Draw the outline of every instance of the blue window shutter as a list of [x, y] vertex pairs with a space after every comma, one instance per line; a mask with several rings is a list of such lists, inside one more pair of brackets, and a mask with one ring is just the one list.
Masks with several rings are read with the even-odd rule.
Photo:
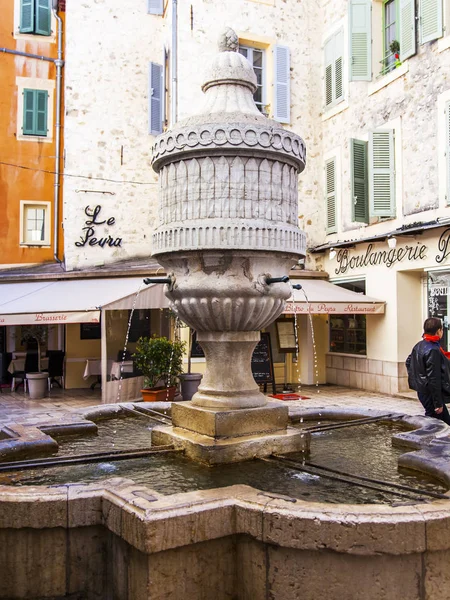
[[448, 206], [450, 203], [450, 102], [447, 102], [445, 108], [445, 129], [446, 127], [445, 136], [446, 144], [445, 148], [446, 158], [446, 202]]
[[326, 229], [327, 233], [335, 233], [337, 230], [337, 210], [336, 187], [336, 159], [333, 158], [325, 162], [325, 176], [326, 198]]
[[371, 56], [371, 0], [350, 0], [349, 8], [350, 24], [350, 79], [354, 81], [370, 81], [372, 73]]
[[400, 31], [399, 35], [400, 51], [400, 60], [403, 61], [416, 53], [415, 4], [415, 0], [400, 0]]
[[274, 76], [274, 120], [283, 123], [290, 123], [290, 58], [289, 47], [278, 45], [274, 49], [274, 65], [275, 69]]
[[35, 90], [35, 134], [42, 136], [47, 136], [47, 124], [48, 102], [48, 92], [41, 90]]
[[155, 136], [163, 132], [163, 122], [162, 118], [163, 110], [164, 93], [163, 84], [163, 68], [161, 65], [154, 63], [150, 63], [149, 70], [149, 133]]
[[395, 165], [394, 130], [378, 130], [369, 133], [369, 168], [370, 176], [369, 180], [370, 190], [370, 215], [377, 217], [394, 217], [396, 212], [395, 197]]
[[442, 0], [419, 0], [419, 13], [420, 35], [420, 43], [423, 44], [443, 36], [443, 31], [442, 20], [443, 22], [442, 7]]
[[34, 135], [35, 119], [35, 94], [36, 90], [24, 89], [23, 92], [23, 106], [24, 110], [23, 115], [23, 134], [28, 135]]
[[36, 26], [34, 32], [40, 35], [50, 35], [51, 31], [50, 26], [50, 0], [36, 0]]
[[351, 139], [351, 158], [352, 212], [352, 221], [357, 222], [368, 223], [368, 175], [367, 152], [368, 143], [360, 140]]
[[148, 0], [148, 5], [147, 10], [148, 14], [161, 15], [163, 15], [164, 11], [164, 0]]
[[19, 29], [21, 33], [32, 33], [34, 30], [34, 4], [35, 0], [21, 0], [20, 11], [20, 25]]

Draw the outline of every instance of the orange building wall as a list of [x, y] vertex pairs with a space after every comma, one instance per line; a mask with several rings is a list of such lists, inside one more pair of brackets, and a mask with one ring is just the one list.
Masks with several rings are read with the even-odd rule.
[[[22, 122], [17, 123], [18, 90], [15, 77], [34, 77], [56, 81], [56, 69], [53, 63], [32, 58], [12, 55], [0, 51], [0, 243], [0, 265], [39, 263], [53, 261], [53, 209], [55, 157], [55, 119], [56, 89], [53, 98], [53, 106], [48, 109], [53, 111], [53, 142], [35, 141], [21, 141], [16, 139], [16, 132], [21, 130]], [[20, 200], [33, 201], [45, 201], [51, 203], [50, 227], [50, 246], [40, 247], [28, 247], [20, 246]], [[2, 17], [0, 21], [0, 47], [55, 58], [57, 57], [57, 41], [43, 41], [41, 36], [33, 36], [33, 40], [15, 39], [13, 35], [14, 25], [14, 0], [2, 0]], [[60, 209], [59, 222], [62, 223], [62, 188], [63, 182], [61, 176], [60, 185]], [[59, 239], [59, 258], [62, 258], [63, 241], [61, 229]], [[61, 127], [61, 148], [63, 147]]]

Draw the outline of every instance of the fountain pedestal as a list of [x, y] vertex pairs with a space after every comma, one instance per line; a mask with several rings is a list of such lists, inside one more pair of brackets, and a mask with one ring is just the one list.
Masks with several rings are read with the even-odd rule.
[[176, 447], [183, 449], [189, 458], [208, 465], [238, 462], [271, 455], [309, 450], [310, 435], [288, 425], [288, 408], [275, 402], [268, 402], [265, 407], [235, 410], [213, 410], [186, 403], [173, 403], [172, 410], [173, 427], [157, 426], [152, 431], [152, 444], [157, 445], [172, 444]]

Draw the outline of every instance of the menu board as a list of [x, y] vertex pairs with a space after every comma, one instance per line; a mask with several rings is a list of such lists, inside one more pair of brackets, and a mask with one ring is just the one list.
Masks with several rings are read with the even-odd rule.
[[101, 339], [101, 323], [80, 323], [80, 340], [86, 340]]
[[296, 342], [295, 329], [295, 323], [294, 319], [281, 319], [276, 322], [279, 348], [280, 352], [295, 352], [297, 346]]
[[258, 384], [267, 383], [274, 383], [274, 374], [271, 347], [270, 333], [264, 331], [261, 335], [261, 339], [258, 343], [252, 355], [251, 366], [254, 379]]

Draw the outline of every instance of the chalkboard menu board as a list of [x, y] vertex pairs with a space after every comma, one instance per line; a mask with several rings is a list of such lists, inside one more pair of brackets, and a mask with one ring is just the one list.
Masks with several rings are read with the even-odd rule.
[[253, 353], [252, 357], [251, 366], [254, 379], [259, 384], [264, 384], [271, 383], [275, 386], [272, 354], [271, 347], [270, 333], [266, 332], [261, 333], [261, 339], [258, 343]]
[[101, 339], [101, 323], [80, 323], [80, 340], [86, 340]]

